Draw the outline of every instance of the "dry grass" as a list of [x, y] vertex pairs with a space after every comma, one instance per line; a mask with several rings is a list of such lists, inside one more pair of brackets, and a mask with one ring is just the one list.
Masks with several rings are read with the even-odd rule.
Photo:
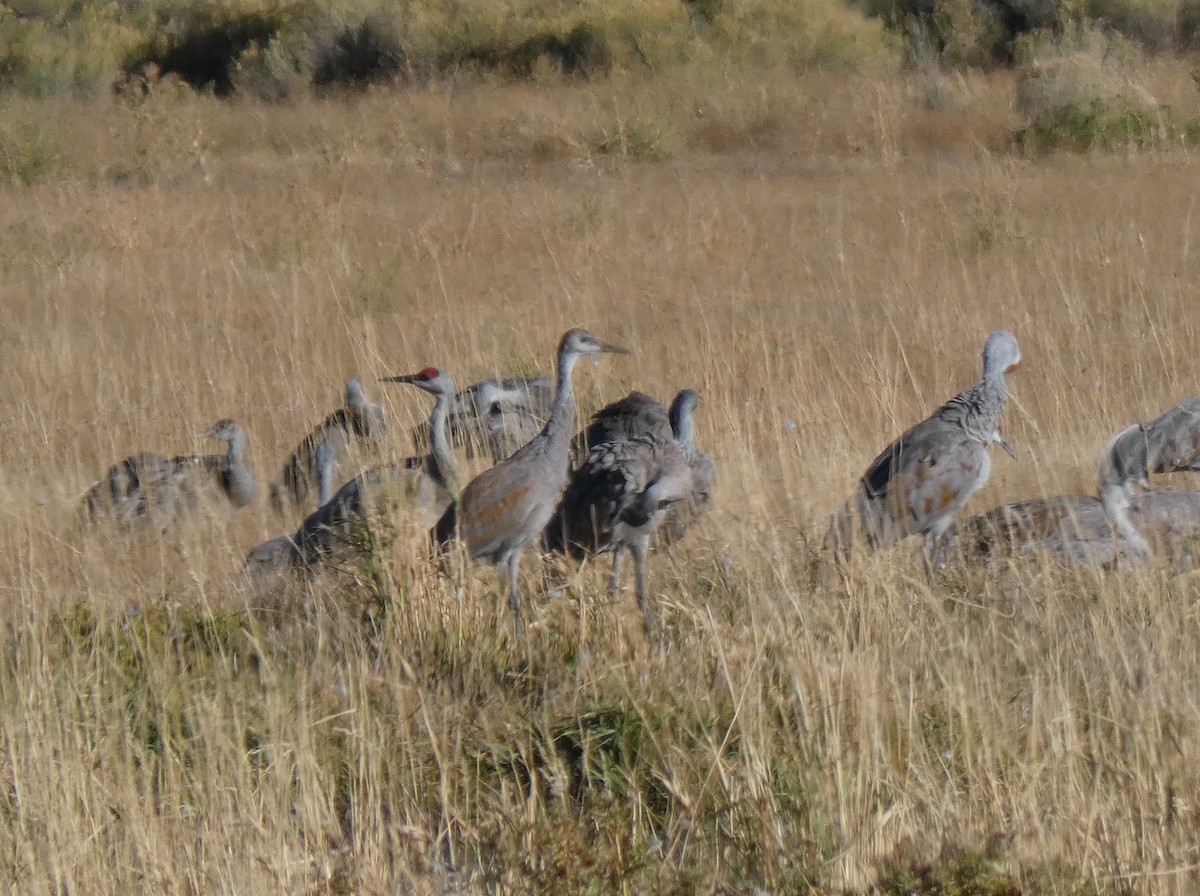
[[[0, 542], [6, 633], [0, 645], [0, 881], [13, 892], [710, 892], [865, 890], [889, 861], [933, 862], [946, 846], [975, 851], [1030, 892], [1188, 892], [1200, 809], [1200, 593], [1195, 582], [1159, 570], [1136, 576], [1073, 575], [1032, 561], [1006, 573], [954, 572], [930, 590], [911, 550], [861, 559], [840, 579], [815, 547], [828, 516], [885, 441], [976, 377], [985, 333], [1012, 327], [1026, 356], [1005, 426], [1021, 462], [997, 456], [991, 482], [970, 507], [1092, 487], [1098, 450], [1121, 423], [1148, 418], [1197, 389], [1197, 268], [1191, 153], [1020, 158], [1003, 151], [1015, 122], [1010, 81], [959, 79], [949, 103], [923, 104], [921, 82], [806, 77], [746, 82], [475, 87], [273, 107], [161, 96], [134, 110], [99, 105], [7, 106], [8, 120], [53, 133], [62, 152], [53, 176], [0, 188], [0, 281], [5, 309], [0, 490], [9, 514]], [[700, 439], [721, 464], [716, 506], [697, 533], [652, 567], [669, 646], [648, 657], [631, 597], [610, 605], [593, 566], [553, 601], [531, 596], [529, 643], [512, 644], [488, 569], [440, 577], [403, 519], [387, 552], [396, 588], [383, 595], [334, 577], [280, 594], [246, 595], [232, 582], [247, 549], [283, 528], [260, 505], [159, 540], [79, 534], [74, 501], [111, 461], [137, 450], [194, 452], [198, 429], [227, 414], [248, 424], [257, 471], [272, 479], [285, 454], [339, 397], [343, 380], [444, 365], [462, 384], [493, 373], [548, 371], [556, 336], [579, 323], [637, 351], [577, 370], [576, 387], [588, 409], [636, 387], [665, 397], [688, 385], [702, 392]], [[604, 130], [634, 114], [669, 129], [678, 141], [666, 162], [597, 151]], [[402, 456], [427, 396], [378, 386], [394, 416], [391, 451]]]

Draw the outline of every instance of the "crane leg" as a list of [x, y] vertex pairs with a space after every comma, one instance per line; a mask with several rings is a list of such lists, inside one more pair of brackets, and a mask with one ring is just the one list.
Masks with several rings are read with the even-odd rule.
[[636, 590], [637, 601], [643, 616], [644, 628], [648, 639], [653, 636], [655, 625], [654, 613], [649, 606], [647, 591], [646, 556], [648, 551], [648, 539], [639, 539], [631, 548], [635, 562]]
[[508, 559], [508, 573], [509, 603], [514, 615], [514, 631], [518, 639], [522, 637], [524, 630], [524, 625], [521, 610], [518, 587], [518, 572], [520, 560], [520, 551], [513, 553]]
[[621, 569], [626, 549], [622, 546], [616, 549], [613, 554], [613, 566], [608, 588], [610, 598], [614, 599], [619, 595], [620, 587], [620, 577]]

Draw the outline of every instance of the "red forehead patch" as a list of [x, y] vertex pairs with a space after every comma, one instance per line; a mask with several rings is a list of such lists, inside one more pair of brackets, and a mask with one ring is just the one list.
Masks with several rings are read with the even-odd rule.
[[440, 372], [437, 368], [429, 367], [421, 371], [419, 375], [424, 379], [429, 380], [437, 378], [440, 374]]

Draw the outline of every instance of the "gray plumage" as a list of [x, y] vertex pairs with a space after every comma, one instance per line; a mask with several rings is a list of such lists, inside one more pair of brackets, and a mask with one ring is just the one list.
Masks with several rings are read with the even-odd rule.
[[987, 338], [983, 354], [983, 376], [977, 384], [960, 393], [885, 449], [866, 470], [853, 497], [839, 511], [830, 529], [829, 544], [843, 554], [849, 549], [856, 514], [871, 550], [880, 550], [916, 533], [924, 537], [926, 570], [929, 575], [937, 565], [941, 537], [970, 497], [987, 482], [991, 463], [986, 447], [998, 443], [1015, 458], [1015, 452], [1001, 436], [1001, 420], [1007, 401], [1005, 374], [1018, 366], [1021, 358], [1016, 338], [1009, 331], [996, 331]]
[[271, 484], [270, 491], [271, 504], [276, 513], [284, 514], [292, 507], [304, 507], [313, 499], [317, 484], [317, 466], [316, 453], [320, 445], [325, 444], [334, 452], [336, 463], [342, 463], [356, 444], [378, 444], [387, 432], [387, 420], [382, 405], [370, 402], [357, 378], [347, 380], [345, 388], [345, 405], [332, 413], [301, 442], [286, 460], [278, 480]]
[[556, 513], [547, 529], [547, 546], [552, 550], [564, 550], [579, 560], [590, 554], [613, 553], [613, 569], [609, 590], [614, 595], [618, 592], [622, 561], [627, 552], [634, 556], [637, 600], [648, 637], [656, 626], [647, 593], [646, 559], [656, 532], [672, 509], [686, 501], [692, 489], [692, 471], [682, 447], [673, 437], [643, 432], [596, 445], [582, 465], [571, 476]]
[[695, 442], [694, 412], [700, 397], [694, 390], [681, 390], [668, 411], [659, 401], [637, 391], [603, 408], [576, 438], [576, 444], [590, 444], [592, 449], [572, 475], [546, 532], [547, 550], [566, 552], [577, 559], [605, 552], [613, 553], [613, 571], [608, 590], [614, 595], [619, 591], [621, 565], [626, 552], [634, 556], [636, 593], [648, 637], [653, 631], [656, 621], [647, 598], [646, 558], [655, 541], [674, 542], [681, 539], [695, 519], [708, 508], [715, 471], [712, 459], [698, 451]]
[[[548, 418], [553, 400], [554, 385], [550, 380], [511, 377], [483, 380], [457, 393], [447, 415], [448, 437], [451, 445], [463, 449], [468, 457], [473, 458], [482, 454], [497, 462], [505, 459], [536, 436]], [[430, 450], [430, 426], [423, 423], [414, 433], [414, 440], [418, 453]]]
[[602, 444], [621, 441], [634, 435], [652, 434], [665, 438], [672, 437], [672, 429], [668, 410], [661, 402], [641, 392], [633, 391], [626, 396], [605, 406], [593, 416], [588, 426], [576, 436], [573, 445], [573, 453], [582, 461], [588, 457], [592, 448]]
[[1139, 489], [1148, 489], [1150, 474], [1200, 471], [1200, 396], [1183, 401], [1153, 421], [1131, 425], [1113, 437], [1103, 451], [1098, 473], [1101, 502], [1113, 524], [1129, 543], [1136, 554], [1144, 560], [1150, 558], [1150, 547], [1129, 516], [1131, 501]]
[[[1125, 521], [1137, 534], [1140, 544], [1130, 541], [1124, 528], [1115, 523], [1101, 499], [1091, 496], [1060, 496], [1008, 504], [970, 518], [958, 526], [954, 535], [958, 552], [969, 562], [1044, 553], [1071, 566], [1100, 568], [1126, 564], [1142, 565], [1150, 558], [1147, 538], [1172, 548], [1185, 548], [1200, 535], [1200, 492], [1167, 492], [1146, 492], [1129, 496], [1124, 509]], [[1194, 564], [1196, 557], [1187, 557], [1187, 563]]]
[[463, 491], [460, 502], [451, 505], [434, 529], [437, 540], [444, 544], [457, 535], [465, 543], [472, 561], [492, 563], [507, 571], [509, 604], [514, 612], [514, 627], [519, 635], [523, 629], [517, 582], [520, 557], [526, 546], [541, 535], [554, 512], [567, 479], [574, 414], [572, 372], [579, 357], [606, 352], [628, 353], [626, 349], [607, 344], [589, 332], [576, 329], [565, 333], [558, 347], [555, 397], [547, 422], [537, 435], [513, 455], [477, 476]]
[[[301, 564], [301, 555], [298, 544], [299, 535], [307, 524], [307, 519], [295, 535], [277, 536], [258, 545], [247, 556], [241, 574], [242, 582], [259, 583], [296, 567]], [[333, 495], [333, 477], [337, 459], [336, 452], [328, 443], [323, 442], [317, 447], [315, 458], [318, 488], [318, 509], [327, 503]]]
[[[255, 569], [269, 570], [273, 566], [284, 565], [305, 568], [337, 553], [348, 545], [361, 530], [398, 503], [409, 504], [418, 515], [423, 528], [431, 526], [443, 513], [458, 489], [457, 465], [446, 438], [445, 421], [454, 394], [454, 384], [449, 375], [434, 368], [428, 368], [417, 374], [387, 378], [382, 381], [411, 383], [435, 395], [437, 399], [432, 415], [432, 451], [428, 456], [411, 458], [396, 464], [383, 465], [364, 471], [327, 497], [314, 512], [307, 517], [292, 536], [273, 539], [252, 551], [243, 570], [243, 577], [256, 577]], [[321, 467], [326, 479], [331, 474], [333, 464]], [[324, 443], [321, 448], [331, 451]]]
[[687, 389], [678, 393], [671, 406], [669, 416], [672, 433], [683, 451], [691, 472], [691, 483], [686, 499], [672, 506], [658, 530], [659, 539], [668, 544], [678, 543], [695, 523], [709, 508], [715, 483], [716, 469], [715, 461], [696, 446], [694, 413], [701, 397], [695, 390]]
[[121, 527], [143, 526], [164, 529], [181, 516], [195, 510], [208, 499], [216, 499], [240, 509], [252, 502], [257, 495], [258, 480], [246, 461], [247, 436], [245, 430], [233, 421], [226, 419], [219, 422], [201, 436], [227, 442], [228, 449], [225, 455], [181, 456], [170, 459], [154, 454], [135, 455], [118, 462], [85, 494], [82, 504], [85, 517], [96, 523], [110, 516]]

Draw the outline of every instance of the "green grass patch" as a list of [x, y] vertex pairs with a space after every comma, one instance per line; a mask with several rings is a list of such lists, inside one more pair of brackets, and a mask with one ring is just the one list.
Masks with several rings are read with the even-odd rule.
[[1111, 151], [1124, 148], [1145, 149], [1195, 145], [1200, 135], [1200, 120], [1179, 124], [1172, 120], [1167, 109], [1154, 113], [1136, 109], [1113, 108], [1098, 99], [1066, 106], [1044, 113], [1015, 135], [1016, 145], [1023, 151], [1037, 153], [1056, 151], [1084, 152], [1093, 151]]

